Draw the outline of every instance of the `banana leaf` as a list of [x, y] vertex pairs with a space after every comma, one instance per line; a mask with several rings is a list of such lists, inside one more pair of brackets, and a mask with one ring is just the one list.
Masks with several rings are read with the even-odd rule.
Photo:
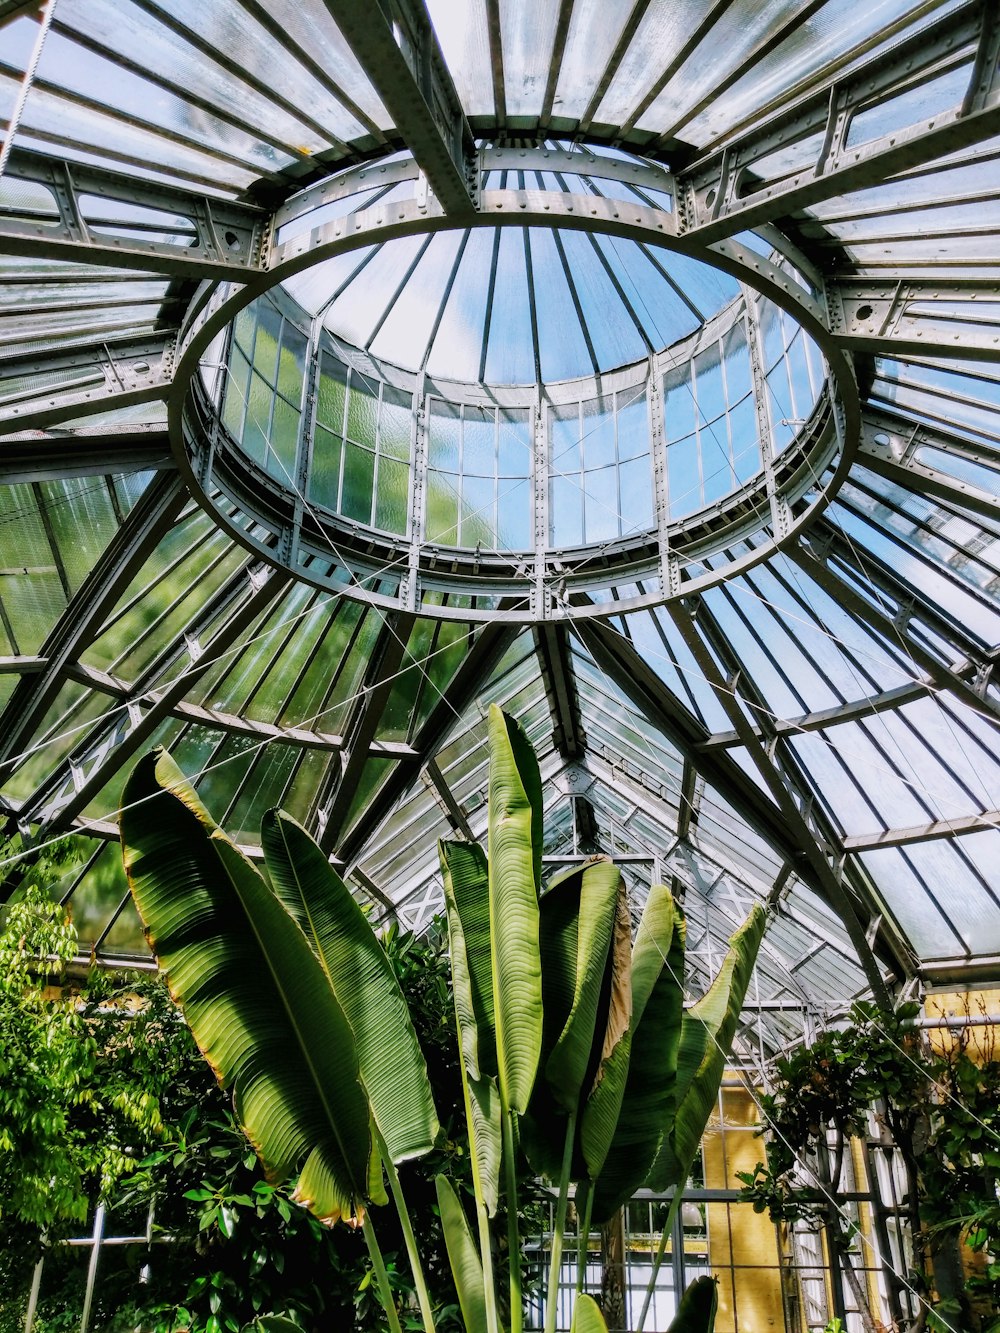
[[608, 1333], [607, 1325], [599, 1307], [592, 1297], [585, 1294], [580, 1294], [576, 1301], [571, 1329], [571, 1333]]
[[273, 889], [314, 948], [354, 1034], [361, 1079], [369, 1097], [373, 1117], [389, 1157], [395, 1163], [427, 1153], [434, 1145], [439, 1127], [423, 1054], [420, 1048], [405, 999], [387, 957], [357, 901], [309, 834], [290, 815], [271, 809], [262, 820], [261, 837], [265, 860]]
[[[559, 1179], [569, 1115], [575, 1115], [601, 1078], [606, 1064], [627, 1027], [630, 1004], [630, 924], [619, 870], [603, 858], [573, 868], [554, 878], [540, 900], [540, 949], [542, 960], [543, 1004], [542, 1077], [537, 1080], [527, 1116], [522, 1123], [522, 1142], [535, 1171], [554, 1179]], [[578, 1133], [572, 1170], [574, 1180], [584, 1175]]]
[[717, 976], [707, 993], [684, 1013], [678, 1050], [674, 1121], [672, 1133], [665, 1135], [646, 1182], [650, 1188], [660, 1191], [684, 1185], [709, 1119], [716, 1106], [719, 1087], [766, 924], [766, 912], [756, 903], [745, 922], [731, 937], [729, 951]]
[[491, 1217], [497, 1209], [501, 1155], [501, 1110], [496, 1081], [496, 1050], [493, 1015], [488, 876], [486, 859], [479, 845], [444, 841], [439, 846], [448, 921], [454, 1002], [467, 1103], [468, 1126], [477, 1194]]
[[632, 1019], [624, 1041], [585, 1110], [581, 1133], [588, 1169], [593, 1180], [593, 1218], [603, 1224], [643, 1185], [663, 1139], [672, 1128], [677, 1057], [682, 1025], [685, 919], [667, 887], [661, 884], [651, 887], [637, 933], [632, 956]]
[[698, 1278], [686, 1288], [674, 1319], [668, 1328], [667, 1333], [713, 1333], [718, 1305], [718, 1287], [715, 1278], [707, 1275]]
[[492, 704], [488, 724], [490, 759], [488, 813], [489, 898], [492, 972], [499, 1084], [502, 1103], [520, 1114], [526, 1110], [536, 1076], [542, 1038], [542, 1008], [538, 894], [541, 874], [542, 818], [541, 784], [537, 761], [527, 739], [517, 722]]
[[462, 1206], [449, 1180], [439, 1173], [435, 1178], [438, 1205], [450, 1265], [466, 1329], [481, 1331], [488, 1327], [485, 1285], [482, 1265]]
[[[545, 1064], [545, 1075], [557, 1103], [567, 1112], [577, 1108], [588, 1071], [595, 1077], [594, 1067], [601, 1056], [593, 1051], [599, 1007], [611, 1011], [611, 987], [605, 983], [615, 930], [616, 910], [621, 879], [619, 869], [609, 861], [603, 859], [585, 866], [574, 880], [579, 882], [575, 971], [570, 1011]], [[624, 1030], [628, 1021], [621, 1022], [621, 1015], [630, 1005], [630, 989], [626, 980], [615, 997], [615, 1022]], [[599, 1034], [602, 1054], [606, 1035], [602, 1030]], [[561, 890], [554, 887], [546, 897]], [[543, 999], [545, 986], [543, 969]]]
[[219, 830], [173, 760], [161, 749], [139, 760], [124, 787], [121, 832], [126, 873], [149, 941], [198, 1044], [224, 1087], [233, 1089], [235, 1113], [274, 1183], [300, 1172], [295, 1197], [324, 1222], [358, 1218], [372, 1191], [373, 1144], [368, 1101], [362, 1085], [352, 1030], [307, 939], [254, 867]]

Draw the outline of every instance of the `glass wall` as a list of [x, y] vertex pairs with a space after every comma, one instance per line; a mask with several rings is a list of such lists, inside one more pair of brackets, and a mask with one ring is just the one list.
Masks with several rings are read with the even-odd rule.
[[741, 321], [682, 364], [669, 370], [663, 380], [665, 437], [667, 446], [669, 514], [674, 521], [725, 497], [759, 472], [762, 463], [745, 324]]
[[549, 457], [550, 542], [555, 547], [607, 541], [639, 534], [653, 527], [655, 510], [647, 399], [645, 385], [588, 400], [548, 409]]
[[235, 321], [223, 401], [222, 420], [233, 437], [241, 443], [244, 451], [283, 484], [295, 487], [297, 447], [300, 433], [306, 353], [308, 345], [307, 333], [278, 309], [270, 297], [262, 297], [240, 312]]
[[526, 550], [534, 547], [532, 515], [532, 435], [529, 409], [458, 405], [433, 397], [428, 402], [428, 468], [425, 534], [428, 541], [454, 547]]

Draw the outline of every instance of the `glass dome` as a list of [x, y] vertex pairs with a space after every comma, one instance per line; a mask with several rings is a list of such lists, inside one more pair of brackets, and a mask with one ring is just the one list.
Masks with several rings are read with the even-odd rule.
[[750, 900], [767, 900], [774, 918], [744, 1030], [768, 1052], [865, 992], [1000, 978], [998, 731], [1000, 172], [996, 6], [947, 0], [632, 3], [396, 0], [389, 8], [312, 0], [273, 8], [247, 0], [93, 0], [40, 6], [1, 2], [0, 435], [5, 522], [0, 525], [0, 771], [7, 824], [38, 840], [69, 831], [85, 850], [85, 868], [64, 888], [97, 953], [117, 957], [143, 949], [116, 858], [115, 821], [124, 772], [149, 744], [168, 745], [220, 820], [256, 856], [260, 812], [279, 803], [309, 825], [376, 911], [421, 929], [441, 904], [434, 839], [451, 831], [481, 837], [486, 780], [482, 706], [496, 699], [521, 718], [542, 757], [549, 857], [612, 849], [634, 858], [636, 894], [655, 874], [682, 890], [704, 973]]

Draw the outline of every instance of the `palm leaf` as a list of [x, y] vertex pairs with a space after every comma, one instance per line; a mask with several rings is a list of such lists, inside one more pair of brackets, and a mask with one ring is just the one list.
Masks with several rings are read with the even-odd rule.
[[582, 1293], [576, 1300], [572, 1324], [571, 1333], [608, 1333], [607, 1325], [599, 1307], [592, 1297]]
[[666, 1333], [713, 1333], [718, 1305], [718, 1286], [714, 1277], [705, 1275], [696, 1279], [686, 1288], [674, 1319]]
[[462, 1059], [469, 1133], [478, 1194], [490, 1217], [497, 1209], [501, 1155], [501, 1109], [496, 1084], [496, 1048], [492, 1022], [493, 1010], [489, 916], [488, 876], [485, 857], [477, 844], [444, 842], [439, 845], [448, 921], [455, 1012]]
[[466, 1329], [481, 1331], [488, 1327], [485, 1285], [482, 1267], [464, 1210], [449, 1180], [439, 1173], [435, 1178], [438, 1206], [450, 1265]]
[[362, 1086], [352, 1031], [307, 940], [258, 872], [216, 826], [170, 756], [158, 750], [140, 760], [124, 786], [121, 831], [126, 873], [150, 943], [201, 1049], [224, 1086], [233, 1089], [235, 1113], [273, 1181], [283, 1181], [299, 1169], [296, 1197], [324, 1221], [357, 1217], [368, 1196], [372, 1142], [368, 1102]]
[[584, 1112], [582, 1131], [583, 1149], [594, 1184], [593, 1217], [603, 1223], [643, 1185], [665, 1133], [670, 1131], [673, 1116], [677, 1053], [681, 1030], [685, 933], [684, 916], [665, 885], [653, 885], [647, 898], [632, 954], [632, 1018], [628, 1032]]
[[528, 1105], [537, 1070], [542, 1036], [541, 970], [538, 939], [538, 895], [541, 866], [541, 785], [537, 762], [526, 737], [517, 722], [492, 705], [489, 714], [490, 771], [489, 778], [489, 884], [493, 987], [499, 1080], [502, 1102], [522, 1114]]
[[672, 1185], [682, 1188], [717, 1100], [719, 1087], [766, 924], [766, 914], [761, 904], [755, 904], [746, 921], [731, 937], [729, 951], [716, 978], [707, 993], [684, 1013], [677, 1059], [676, 1104], [672, 1134], [666, 1135], [646, 1181], [650, 1188], [661, 1191]]
[[415, 1033], [409, 1011], [388, 958], [353, 895], [308, 833], [286, 813], [271, 809], [262, 820], [261, 839], [267, 868], [275, 893], [311, 942], [354, 1033], [362, 1082], [368, 1094], [374, 1119], [390, 1159], [395, 1163], [427, 1153], [433, 1147], [439, 1128], [425, 1061]]

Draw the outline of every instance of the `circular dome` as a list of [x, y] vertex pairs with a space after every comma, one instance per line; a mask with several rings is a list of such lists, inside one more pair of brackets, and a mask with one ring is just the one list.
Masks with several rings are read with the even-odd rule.
[[559, 614], [608, 614], [619, 605], [665, 601], [681, 588], [716, 582], [798, 528], [824, 499], [844, 433], [840, 378], [851, 388], [842, 357], [832, 378], [818, 342], [826, 333], [821, 309], [793, 260], [759, 237], [696, 254], [678, 238], [669, 172], [634, 157], [547, 147], [532, 150], [484, 149], [480, 206], [474, 222], [458, 229], [424, 197], [413, 160], [398, 154], [309, 187], [279, 212], [271, 286], [247, 304], [247, 289], [225, 290], [198, 317], [187, 361], [210, 342], [199, 398], [190, 403], [183, 437], [202, 487], [231, 529], [300, 576], [372, 600], [423, 608], [444, 591], [470, 599], [462, 613], [506, 611], [527, 621]]

